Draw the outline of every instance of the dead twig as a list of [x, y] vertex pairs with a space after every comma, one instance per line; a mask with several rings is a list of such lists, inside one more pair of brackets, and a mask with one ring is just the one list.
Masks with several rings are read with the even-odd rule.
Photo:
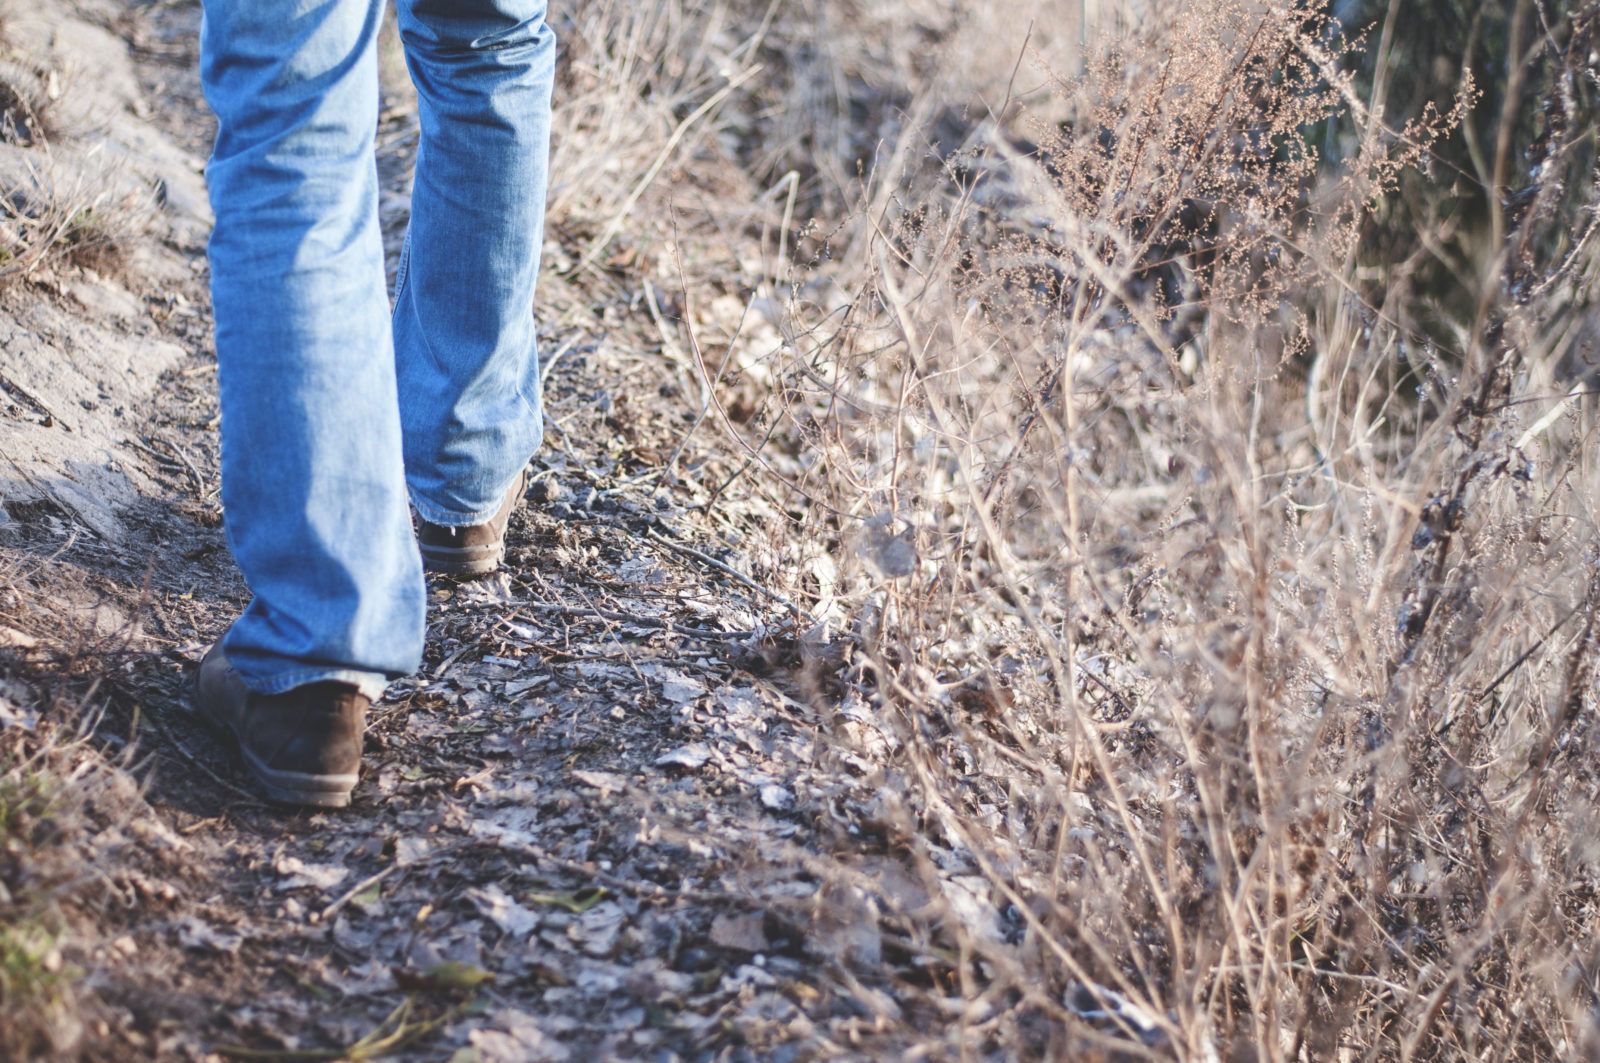
[[755, 638], [757, 633], [753, 631], [721, 631], [678, 624], [649, 617], [610, 610], [566, 606], [553, 603], [524, 603], [505, 618], [513, 620], [522, 609], [539, 614], [579, 618], [598, 619], [638, 626], [710, 641], [745, 642]]
[[308, 920], [313, 926], [328, 921], [364, 891], [382, 882], [400, 868], [400, 864], [393, 864], [362, 880], [320, 911], [310, 913]]
[[692, 547], [672, 541], [652, 528], [647, 530], [648, 538], [674, 551], [699, 561], [733, 579], [742, 585], [776, 602], [800, 618], [809, 620], [808, 615], [790, 599], [780, 593], [762, 585], [730, 566]]

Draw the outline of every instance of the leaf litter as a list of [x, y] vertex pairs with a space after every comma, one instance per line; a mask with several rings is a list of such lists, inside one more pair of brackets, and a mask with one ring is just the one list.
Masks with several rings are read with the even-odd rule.
[[[710, 494], [739, 464], [710, 450], [670, 471], [640, 456], [672, 452], [684, 429], [671, 404], [607, 401], [624, 370], [647, 392], [673, 386], [674, 368], [651, 356], [661, 338], [633, 292], [553, 278], [544, 300], [565, 332], [545, 339], [607, 354], [568, 358], [549, 380], [547, 400], [561, 431], [538, 461], [536, 490], [512, 522], [507, 570], [485, 581], [432, 584], [426, 664], [373, 707], [362, 782], [347, 813], [284, 813], [243, 799], [245, 781], [220, 747], [179, 713], [161, 712], [150, 791], [158, 828], [106, 841], [148, 849], [155, 873], [130, 871], [115, 882], [150, 990], [125, 989], [106, 1006], [126, 1031], [127, 1058], [512, 1060], [824, 1058], [867, 1046], [920, 1001], [921, 987], [959, 984], [964, 943], [1024, 965], [1027, 949], [955, 835], [907, 859], [895, 832], [897, 780], [883, 766], [894, 739], [872, 703], [848, 691], [828, 623], [803, 618], [759, 585], [759, 544], [738, 529], [759, 527], [767, 501], [730, 490], [709, 510]], [[140, 705], [175, 705], [196, 651], [236, 613], [245, 593], [227, 566], [221, 531], [166, 505], [148, 517], [152, 546], [201, 538], [212, 547], [127, 589], [165, 638], [128, 673]], [[387, 107], [380, 131], [389, 251], [398, 251], [415, 113]], [[173, 388], [158, 415], [182, 429], [204, 475], [216, 477], [208, 392]], [[191, 70], [195, 9], [172, 4], [155, 11], [180, 62], [150, 72], [199, 107]], [[887, 578], [907, 578], [920, 563], [909, 539], [889, 525], [870, 527], [863, 548]], [[197, 370], [210, 371], [205, 321], [183, 332]], [[944, 910], [944, 937], [915, 934], [905, 913]], [[0, 708], [12, 726], [35, 727], [35, 719], [8, 693]], [[840, 850], [856, 853], [854, 873], [829, 860]], [[195, 280], [190, 302], [204, 306], [203, 282]]]

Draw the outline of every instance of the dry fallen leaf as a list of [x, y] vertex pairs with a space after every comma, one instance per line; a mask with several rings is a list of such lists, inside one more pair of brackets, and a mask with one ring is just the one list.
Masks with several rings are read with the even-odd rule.
[[603, 888], [596, 887], [567, 892], [532, 892], [525, 895], [525, 899], [530, 903], [558, 907], [574, 914], [582, 914], [597, 906], [609, 896], [609, 892]]
[[234, 930], [215, 927], [193, 916], [185, 916], [176, 921], [179, 942], [186, 949], [227, 953], [235, 952], [244, 939], [244, 935]]
[[712, 756], [712, 750], [704, 743], [694, 743], [676, 749], [657, 758], [654, 763], [659, 767], [676, 767], [691, 771], [699, 770], [709, 762]]
[[277, 887], [281, 892], [305, 888], [312, 888], [325, 891], [331, 890], [345, 880], [350, 874], [350, 868], [331, 864], [319, 864], [309, 863], [292, 856], [281, 856], [274, 865], [275, 869], [283, 878]]
[[537, 914], [514, 900], [496, 883], [484, 887], [467, 890], [466, 896], [476, 907], [481, 914], [505, 933], [515, 937], [525, 937], [538, 926], [539, 918]]
[[602, 797], [624, 792], [627, 786], [626, 779], [622, 776], [614, 773], [599, 771], [575, 771], [571, 774], [574, 780], [584, 785], [600, 791]]
[[793, 808], [795, 804], [794, 795], [782, 785], [770, 784], [760, 787], [759, 794], [762, 805], [770, 811], [786, 811]]
[[722, 948], [750, 953], [766, 952], [771, 946], [764, 929], [764, 918], [760, 913], [720, 914], [713, 921], [710, 933], [712, 942]]
[[615, 950], [618, 938], [626, 919], [626, 912], [616, 902], [606, 901], [583, 913], [568, 929], [568, 937], [586, 953], [598, 957], [611, 955]]
[[461, 992], [471, 990], [494, 980], [493, 974], [477, 966], [457, 961], [448, 961], [438, 964], [421, 973], [401, 968], [394, 968], [392, 972], [397, 985], [404, 990], [422, 992]]

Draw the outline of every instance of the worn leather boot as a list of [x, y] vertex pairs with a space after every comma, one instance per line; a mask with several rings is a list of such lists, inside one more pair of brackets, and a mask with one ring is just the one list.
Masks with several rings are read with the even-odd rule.
[[314, 683], [272, 696], [251, 692], [217, 645], [202, 660], [192, 693], [196, 713], [234, 737], [249, 773], [265, 797], [279, 803], [326, 808], [346, 808], [358, 778], [364, 726], [370, 700], [353, 686], [335, 682]]
[[511, 514], [527, 489], [529, 473], [526, 466], [509, 489], [499, 510], [489, 522], [454, 529], [417, 518], [418, 540], [425, 568], [433, 572], [457, 576], [482, 576], [496, 571], [503, 562], [506, 550], [505, 536]]

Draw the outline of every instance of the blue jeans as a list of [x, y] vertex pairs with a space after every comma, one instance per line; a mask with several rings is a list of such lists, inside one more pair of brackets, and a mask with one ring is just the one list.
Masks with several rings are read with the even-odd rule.
[[326, 679], [355, 683], [371, 694], [420, 665], [425, 629], [425, 585], [407, 503], [429, 522], [458, 527], [486, 521], [541, 442], [543, 432], [533, 302], [543, 226], [555, 41], [545, 22], [546, 0], [397, 0], [401, 37], [419, 101], [421, 132], [411, 216], [392, 312], [386, 290], [374, 146], [379, 103], [377, 49], [384, 0], [204, 0], [201, 75], [220, 128], [206, 173], [216, 221], [209, 248], [220, 382], [223, 504], [229, 544], [254, 598], [224, 639], [224, 651], [252, 690], [270, 694]]

